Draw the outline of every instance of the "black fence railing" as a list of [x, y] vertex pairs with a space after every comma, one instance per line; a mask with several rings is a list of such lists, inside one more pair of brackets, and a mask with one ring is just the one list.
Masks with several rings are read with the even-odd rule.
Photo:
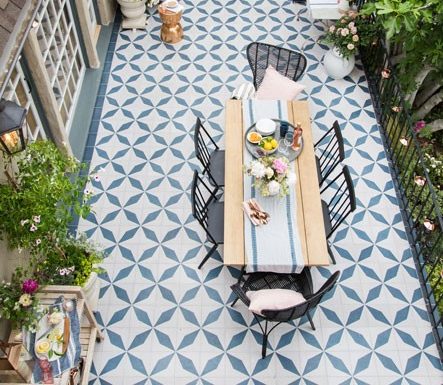
[[418, 274], [441, 360], [443, 361], [443, 226], [443, 221], [439, 199], [433, 186], [428, 172], [429, 166], [415, 131], [413, 121], [398, 80], [395, 70], [391, 64], [383, 38], [378, 38], [372, 45], [359, 49], [366, 74], [372, 99], [391, 167], [411, 249], [413, 253]]

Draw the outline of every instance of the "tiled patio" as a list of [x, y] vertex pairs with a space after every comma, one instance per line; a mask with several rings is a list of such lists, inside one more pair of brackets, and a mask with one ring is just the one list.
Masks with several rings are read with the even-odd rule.
[[[99, 315], [107, 340], [98, 345], [94, 360], [91, 384], [358, 384], [441, 384], [443, 380], [440, 363], [405, 234], [393, 186], [362, 69], [359, 65], [346, 80], [333, 80], [326, 75], [320, 62], [327, 48], [318, 44], [324, 25], [307, 19], [304, 12], [298, 21], [295, 15], [301, 7], [288, 0], [226, 1], [186, 1], [184, 18], [185, 40], [177, 45], [165, 45], [159, 40], [160, 21], [157, 14], [150, 18], [146, 32], [118, 32], [109, 79], [105, 76], [97, 106], [104, 105], [100, 116], [98, 109], [91, 130], [91, 168], [104, 169], [95, 187], [95, 215], [79, 223], [79, 228], [106, 247], [109, 255], [105, 262], [107, 273], [103, 276]], [[229, 304], [232, 297], [229, 287], [235, 280], [237, 271], [223, 267], [220, 257], [211, 260], [199, 271], [197, 266], [205, 254], [204, 233], [191, 215], [189, 190], [193, 169], [199, 166], [193, 154], [193, 127], [196, 116], [202, 116], [223, 147], [224, 105], [234, 87], [251, 78], [244, 47], [251, 41], [262, 41], [304, 51], [309, 63], [301, 82], [306, 85], [305, 99], [309, 99], [315, 139], [338, 118], [345, 139], [346, 161], [352, 172], [358, 203], [356, 213], [335, 234], [333, 241], [337, 265], [313, 270], [314, 281], [321, 284], [336, 268], [343, 272], [335, 293], [320, 304], [313, 317], [318, 329], [312, 332], [305, 318], [299, 323], [282, 325], [271, 334], [267, 359], [260, 359], [260, 331], [247, 309], [240, 302], [232, 309]]]

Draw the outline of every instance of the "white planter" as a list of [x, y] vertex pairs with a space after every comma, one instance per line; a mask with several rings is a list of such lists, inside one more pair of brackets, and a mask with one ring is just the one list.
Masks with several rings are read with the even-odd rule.
[[335, 79], [341, 79], [350, 74], [354, 68], [355, 62], [355, 56], [353, 55], [346, 59], [342, 56], [338, 50], [334, 47], [325, 54], [323, 64], [326, 71], [329, 76]]
[[146, 0], [132, 1], [118, 0], [124, 19], [122, 25], [123, 28], [144, 28], [146, 23], [146, 16], [145, 12], [146, 8]]
[[86, 282], [82, 289], [85, 295], [86, 299], [92, 310], [93, 311], [97, 311], [99, 297], [100, 289], [100, 284], [97, 273], [96, 272], [92, 272], [89, 278]]

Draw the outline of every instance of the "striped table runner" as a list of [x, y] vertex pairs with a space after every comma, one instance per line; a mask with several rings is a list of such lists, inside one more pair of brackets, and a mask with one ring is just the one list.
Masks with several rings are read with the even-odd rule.
[[[290, 189], [290, 194], [283, 198], [277, 197], [262, 197], [259, 191], [252, 186], [253, 178], [245, 174], [244, 181], [244, 201], [254, 197], [265, 211], [271, 215], [268, 225], [256, 226], [246, 216], [244, 225], [245, 238], [246, 272], [269, 271], [280, 273], [301, 273], [304, 264], [297, 222], [297, 211], [296, 194], [294, 186]], [[243, 102], [244, 129], [245, 131], [254, 123], [260, 119], [265, 118], [288, 120], [287, 101], [248, 100]], [[248, 164], [254, 159], [244, 146], [244, 165]], [[293, 161], [289, 166], [295, 169], [295, 165]], [[280, 156], [277, 151], [273, 156]]]

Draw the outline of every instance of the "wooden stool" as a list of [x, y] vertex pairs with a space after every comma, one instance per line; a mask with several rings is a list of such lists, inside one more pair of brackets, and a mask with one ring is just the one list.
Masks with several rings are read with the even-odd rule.
[[167, 10], [160, 6], [159, 5], [158, 10], [163, 24], [161, 28], [161, 40], [166, 43], [174, 44], [182, 40], [183, 36], [183, 29], [180, 23], [182, 14], [182, 11], [177, 13]]

